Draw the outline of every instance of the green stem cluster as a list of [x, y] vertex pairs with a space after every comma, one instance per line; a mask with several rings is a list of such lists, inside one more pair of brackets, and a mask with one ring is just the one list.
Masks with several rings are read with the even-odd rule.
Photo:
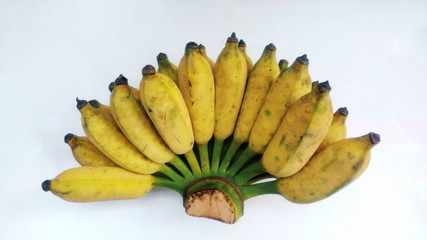
[[198, 181], [202, 178], [208, 179], [211, 177], [220, 177], [226, 179], [239, 188], [245, 200], [246, 199], [263, 194], [277, 193], [275, 181], [256, 183], [262, 180], [272, 178], [272, 176], [266, 173], [262, 165], [260, 156], [248, 148], [246, 144], [231, 139], [221, 140], [213, 138], [208, 144], [197, 144], [192, 151], [180, 156], [176, 156], [174, 160], [167, 164], [160, 174], [156, 175], [155, 185], [166, 187], [175, 190], [183, 196], [187, 187], [196, 181]]

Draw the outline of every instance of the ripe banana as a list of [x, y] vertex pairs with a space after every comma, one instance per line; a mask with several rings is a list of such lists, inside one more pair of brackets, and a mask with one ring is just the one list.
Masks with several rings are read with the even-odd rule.
[[213, 74], [214, 72], [215, 66], [215, 62], [209, 57], [208, 57], [205, 46], [201, 44], [199, 44], [198, 47], [200, 53], [208, 62], [211, 68], [212, 72]]
[[126, 169], [137, 173], [146, 174], [151, 174], [161, 170], [162, 166], [161, 164], [151, 161], [141, 154], [123, 134], [116, 124], [102, 114], [85, 101], [77, 99], [77, 106], [82, 116], [82, 126], [87, 136], [93, 144], [112, 160], [117, 164]]
[[193, 42], [189, 42], [186, 46], [184, 55], [180, 62], [178, 69], [178, 77], [179, 87], [191, 118], [195, 141], [199, 144], [207, 144], [213, 135], [214, 127], [214, 103], [215, 99], [214, 82], [214, 77], [210, 66], [206, 59], [198, 52], [198, 45]]
[[112, 122], [116, 124], [113, 116], [111, 111], [111, 107], [100, 103], [98, 100], [94, 99], [90, 100], [88, 102], [91, 106], [95, 108]]
[[328, 81], [321, 83], [313, 82], [313, 87], [311, 92], [305, 95], [292, 105], [288, 111], [275, 135], [269, 144], [262, 157], [262, 164], [266, 171], [278, 178], [291, 176], [300, 170], [306, 163], [313, 154], [325, 136], [331, 124], [333, 116], [331, 100], [329, 95], [330, 89]]
[[311, 79], [308, 72], [308, 59], [306, 55], [302, 55], [296, 59], [294, 63], [287, 69], [282, 71], [271, 87], [267, 95], [255, 122], [249, 138], [249, 148], [256, 153], [263, 153], [276, 132], [282, 120], [290, 106], [298, 99], [309, 92], [311, 88]]
[[347, 133], [347, 128], [345, 122], [347, 118], [348, 114], [348, 111], [346, 107], [341, 107], [343, 108], [340, 108], [334, 113], [332, 122], [330, 127], [326, 135], [317, 149], [315, 153], [316, 154], [324, 149], [328, 146], [340, 140], [345, 138]]
[[227, 42], [217, 59], [215, 67], [215, 126], [214, 135], [216, 139], [224, 140], [231, 135], [234, 129], [243, 97], [247, 78], [247, 67], [245, 57], [239, 49], [237, 44], [238, 40], [234, 33], [227, 39]]
[[[141, 103], [141, 102], [139, 94], [139, 90], [136, 88], [129, 85], [129, 89], [130, 87], [131, 92], [139, 103]], [[110, 83], [108, 87], [109, 91], [112, 92], [115, 86], [115, 81], [114, 81]], [[123, 76], [121, 73], [119, 76]]]
[[246, 44], [243, 39], [240, 39], [239, 43], [238, 41], [238, 46], [245, 58], [247, 67], [247, 74], [249, 77], [254, 66], [253, 62], [249, 56], [248, 55], [246, 49]]
[[158, 71], [158, 72], [163, 74], [167, 76], [171, 79], [178, 85], [178, 67], [171, 62], [169, 61], [168, 56], [164, 53], [160, 53], [157, 55]]
[[52, 180], [47, 180], [42, 183], [42, 187], [44, 191], [51, 191], [52, 193], [65, 200], [73, 202], [87, 202], [111, 200], [132, 199], [142, 197], [152, 189], [154, 181], [154, 177], [150, 175], [143, 175], [134, 173], [118, 167], [79, 167], [64, 171]]
[[297, 203], [309, 203], [321, 200], [332, 195], [353, 181], [362, 174], [368, 165], [370, 160], [370, 152], [373, 146], [380, 142], [380, 136], [372, 132], [361, 137], [344, 139], [330, 145], [313, 157], [301, 171], [287, 178], [282, 178], [278, 180], [278, 190], [282, 196], [291, 201]]
[[165, 144], [155, 129], [148, 116], [132, 92], [128, 84], [128, 80], [121, 74], [115, 81], [115, 86], [110, 97], [110, 104], [113, 115], [121, 130], [129, 140], [140, 152], [153, 161], [160, 163], [164, 163], [172, 161], [175, 157], [175, 155]]
[[65, 134], [64, 140], [71, 148], [73, 156], [81, 166], [102, 167], [100, 166], [120, 167], [112, 161], [104, 154], [94, 145], [90, 141], [87, 137], [83, 137], [77, 136], [71, 133]]
[[192, 150], [194, 142], [194, 136], [190, 116], [183, 97], [177, 85], [167, 76], [157, 72], [153, 66], [147, 65], [142, 69], [143, 77], [140, 83], [140, 95], [142, 103], [145, 109], [157, 130], [171, 150], [177, 154], [184, 154]]
[[276, 51], [276, 47], [271, 43], [265, 47], [261, 56], [257, 62], [256, 62], [248, 79], [247, 85], [244, 96], [243, 101], [235, 128], [232, 142], [219, 168], [225, 171], [227, 169], [232, 157], [241, 144], [248, 141], [251, 130], [266, 96], [271, 85], [276, 79], [280, 72], [275, 55]]

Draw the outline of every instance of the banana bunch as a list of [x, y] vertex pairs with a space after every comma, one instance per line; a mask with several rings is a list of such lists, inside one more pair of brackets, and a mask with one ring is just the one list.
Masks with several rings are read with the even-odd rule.
[[84, 202], [140, 198], [157, 186], [171, 188], [183, 196], [185, 212], [192, 216], [205, 217], [233, 224], [243, 215], [244, 200], [264, 194], [277, 194], [294, 203], [310, 203], [329, 197], [359, 177], [369, 165], [371, 148], [380, 142], [380, 136], [373, 132], [357, 137], [347, 137], [346, 119], [348, 115], [348, 108], [342, 107], [334, 111], [330, 95], [331, 87], [329, 81], [312, 81], [308, 70], [309, 62], [307, 55], [300, 55], [291, 65], [286, 59], [276, 60], [276, 47], [273, 43], [267, 44], [257, 62], [253, 63], [246, 51], [246, 43], [233, 33], [227, 40], [215, 62], [208, 56], [204, 45], [191, 42], [186, 44], [183, 56], [177, 65], [173, 64], [163, 52], [156, 57], [158, 69], [151, 65], [143, 66], [142, 78], [138, 87], [130, 86], [127, 78], [121, 74], [109, 84], [110, 104], [103, 104], [95, 100], [76, 99], [76, 106], [81, 115], [81, 124], [86, 136], [78, 136], [69, 132], [64, 137], [80, 167], [68, 169], [52, 179], [43, 181], [42, 188], [67, 201]]

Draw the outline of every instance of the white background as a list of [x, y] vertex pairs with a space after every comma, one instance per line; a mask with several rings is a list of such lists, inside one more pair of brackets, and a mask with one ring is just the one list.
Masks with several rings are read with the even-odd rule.
[[[0, 0], [0, 58], [1, 104], [0, 239], [263, 239], [427, 239], [427, 205], [427, 115], [426, 108], [427, 2], [423, 0], [395, 1], [378, 0], [338, 1], [291, 0], [285, 1], [117, 1], [34, 1]], [[109, 92], [106, 87], [121, 73], [128, 77], [131, 85], [138, 86], [142, 67], [147, 64], [156, 65], [155, 57], [161, 51], [167, 53], [172, 62], [178, 64], [188, 40], [205, 44], [209, 56], [215, 60], [226, 39], [234, 31], [246, 41], [249, 54], [255, 62], [265, 46], [271, 42], [277, 46], [277, 59], [285, 58], [292, 62], [297, 56], [307, 53], [310, 60], [310, 73], [313, 80], [329, 80], [332, 87], [331, 95], [335, 108], [346, 106], [350, 113], [347, 123], [349, 137], [359, 136], [372, 131], [381, 134], [382, 142], [372, 150], [372, 161], [366, 172], [354, 183], [326, 200], [308, 205], [293, 204], [276, 195], [266, 195], [248, 200], [245, 204], [245, 215], [233, 226], [211, 220], [191, 217], [185, 214], [180, 196], [172, 190], [157, 188], [143, 198], [134, 200], [87, 203], [70, 203], [42, 190], [40, 185], [43, 180], [54, 177], [66, 169], [78, 166], [62, 137], [69, 132], [83, 136], [79, 114], [75, 107], [75, 98], [95, 99], [108, 104]]]

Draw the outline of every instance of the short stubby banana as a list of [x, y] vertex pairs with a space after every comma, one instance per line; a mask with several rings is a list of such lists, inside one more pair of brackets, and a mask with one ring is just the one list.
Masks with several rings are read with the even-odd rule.
[[380, 142], [380, 136], [373, 132], [360, 137], [343, 139], [329, 146], [309, 160], [305, 167], [300, 171], [292, 176], [285, 178], [279, 179], [277, 187], [281, 195], [290, 201], [297, 203], [309, 203], [321, 200], [332, 195], [353, 181], [362, 174], [368, 165], [370, 160], [370, 152], [373, 146]]
[[184, 55], [178, 67], [178, 76], [179, 88], [185, 101], [187, 107], [191, 118], [195, 141], [199, 144], [206, 144], [212, 137], [214, 129], [214, 113], [215, 91], [214, 78], [211, 67], [208, 62], [198, 51], [198, 44], [189, 41], [186, 46]]
[[98, 167], [103, 166], [120, 167], [111, 160], [96, 147], [87, 137], [79, 136], [75, 135], [71, 133], [65, 134], [64, 141], [70, 146], [73, 155], [77, 162], [82, 166], [87, 166]]
[[162, 74], [166, 75], [170, 78], [178, 85], [178, 68], [176, 65], [169, 61], [168, 56], [164, 53], [159, 53], [156, 58], [157, 59], [158, 67], [157, 71]]
[[313, 154], [325, 136], [331, 124], [333, 116], [331, 100], [329, 93], [331, 89], [327, 81], [322, 83], [315, 82], [311, 92], [305, 95], [295, 102], [291, 107], [284, 118], [279, 128], [262, 156], [262, 165], [267, 172], [278, 178], [291, 176], [297, 172], [303, 167]]
[[230, 136], [233, 133], [245, 90], [247, 75], [247, 64], [244, 56], [238, 47], [238, 40], [234, 33], [227, 39], [227, 42], [217, 59], [215, 67], [215, 124], [214, 135], [216, 139], [223, 140]]
[[194, 143], [194, 138], [191, 120], [188, 110], [183, 97], [177, 85], [170, 78], [163, 74], [157, 72], [153, 66], [147, 65], [142, 69], [143, 77], [140, 83], [140, 95], [142, 103], [145, 109], [157, 130], [165, 142], [174, 153], [179, 154], [184, 154], [192, 150]]
[[246, 44], [244, 40], [242, 39], [240, 39], [239, 43], [238, 41], [238, 46], [241, 51], [243, 54], [245, 58], [247, 66], [247, 75], [250, 76], [250, 74], [254, 66], [253, 62], [249, 56], [248, 55], [246, 49]]
[[121, 75], [115, 80], [115, 86], [110, 97], [110, 104], [113, 115], [115, 119], [122, 131], [132, 144], [144, 155], [155, 162], [164, 163], [169, 162], [174, 159], [175, 155], [166, 145], [156, 130], [149, 117], [145, 112], [139, 101], [136, 99], [129, 86], [127, 78]]
[[248, 79], [246, 90], [234, 133], [234, 139], [240, 142], [247, 142], [251, 131], [266, 96], [271, 85], [276, 79], [280, 72], [275, 55], [276, 51], [276, 47], [271, 43], [265, 47], [261, 57], [255, 64]]
[[64, 171], [52, 180], [47, 180], [42, 183], [42, 187], [44, 191], [50, 191], [57, 196], [65, 200], [73, 202], [87, 202], [111, 200], [132, 199], [141, 197], [148, 193], [153, 188], [154, 177], [150, 175], [143, 175], [134, 173], [118, 167], [79, 167]]
[[347, 128], [345, 123], [348, 115], [349, 113], [346, 107], [341, 107], [343, 108], [340, 108], [334, 113], [332, 122], [330, 127], [326, 135], [317, 149], [315, 153], [316, 154], [328, 146], [342, 139], [346, 138], [347, 132]]
[[289, 107], [302, 96], [310, 92], [311, 88], [311, 79], [308, 72], [308, 59], [306, 55], [298, 57], [290, 67], [281, 71], [277, 79], [271, 86], [255, 122], [249, 138], [249, 148], [256, 153], [263, 153], [279, 127]]
[[94, 145], [113, 161], [120, 166], [126, 169], [137, 173], [146, 174], [151, 174], [157, 172], [162, 169], [163, 165], [150, 160], [137, 150], [121, 131], [118, 126], [94, 108], [84, 100], [77, 99], [77, 106], [82, 116], [82, 125], [86, 135]]

